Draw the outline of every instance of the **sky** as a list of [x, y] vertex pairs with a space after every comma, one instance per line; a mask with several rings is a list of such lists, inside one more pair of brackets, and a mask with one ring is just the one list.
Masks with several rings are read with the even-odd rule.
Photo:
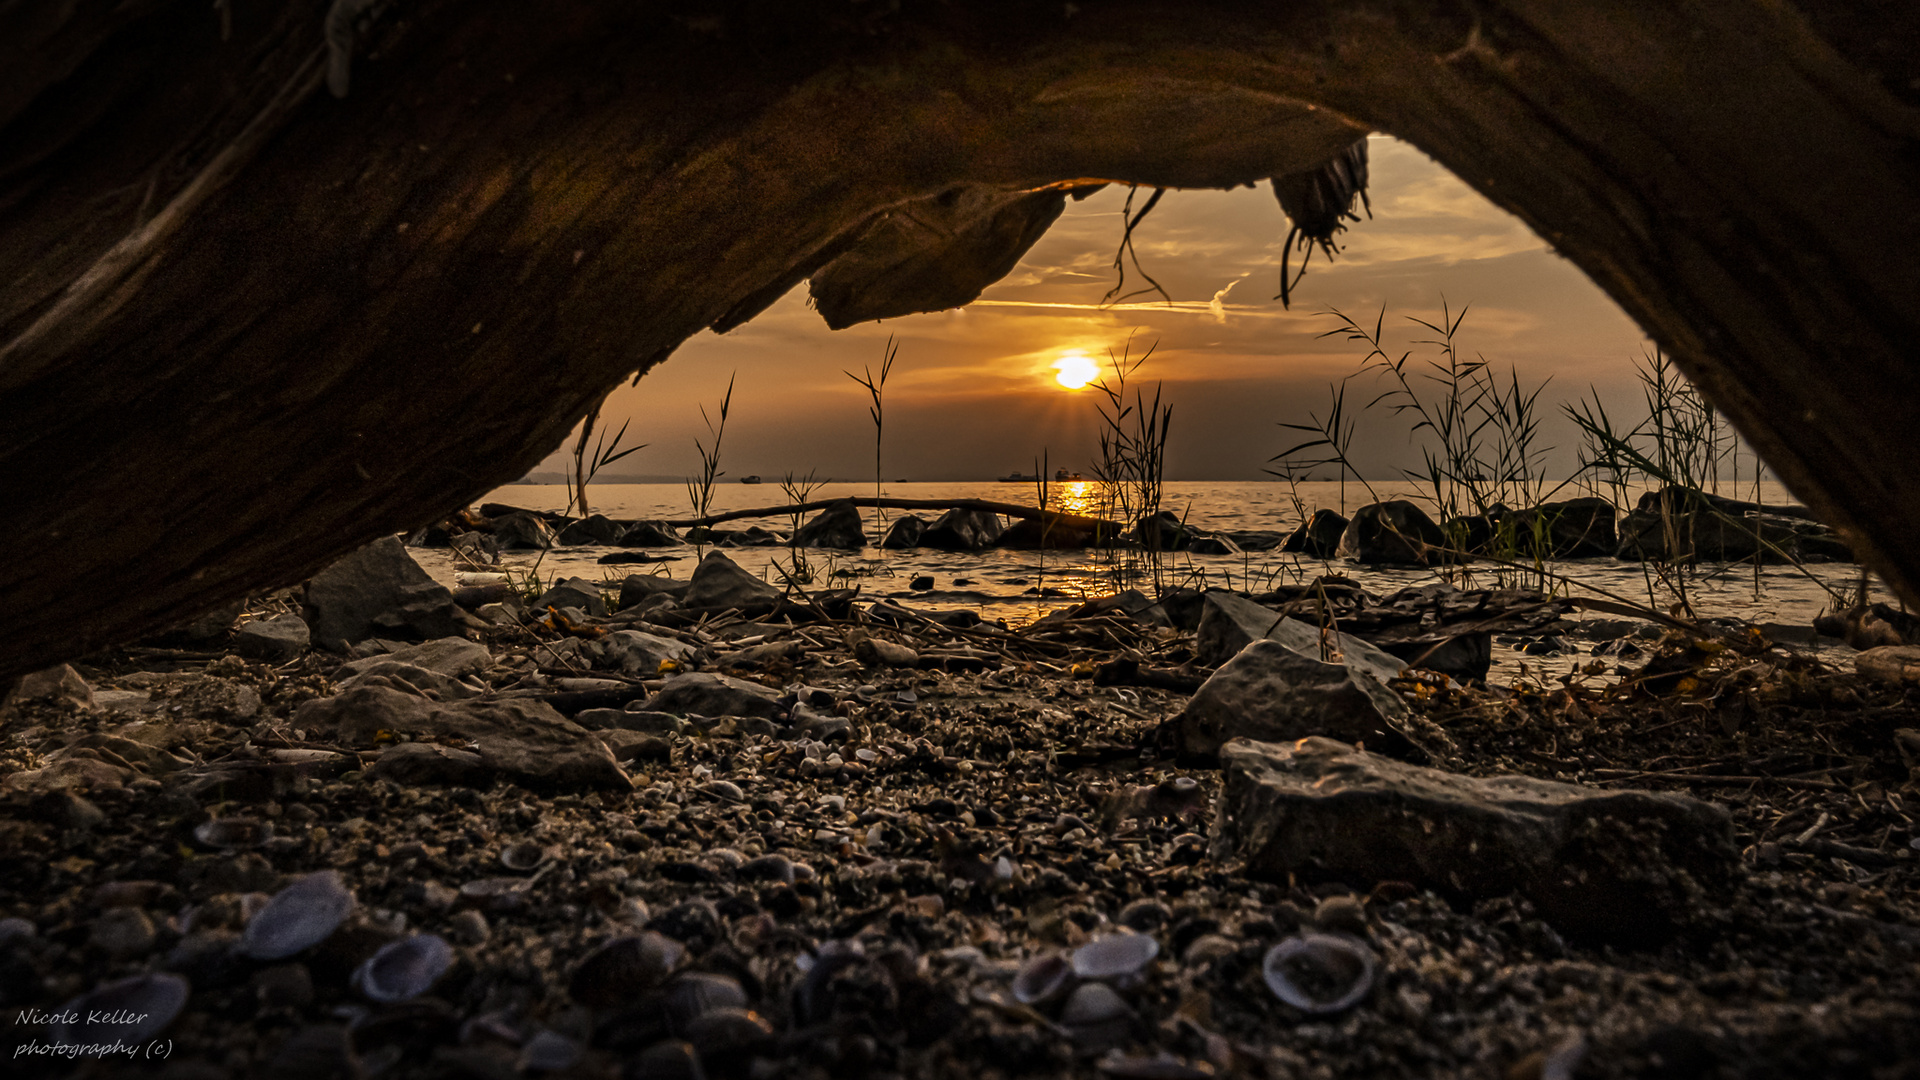
[[[1636, 418], [1633, 364], [1652, 344], [1616, 305], [1526, 227], [1407, 144], [1377, 135], [1371, 139], [1372, 218], [1349, 226], [1333, 263], [1316, 254], [1287, 311], [1275, 297], [1287, 222], [1268, 187], [1169, 191], [1133, 235], [1140, 263], [1168, 292], [1105, 307], [1127, 191], [1115, 185], [1069, 208], [1012, 272], [969, 307], [828, 331], [799, 286], [753, 321], [723, 336], [704, 331], [634, 385], [616, 390], [602, 411], [612, 430], [632, 418], [625, 445], [648, 444], [600, 474], [600, 483], [632, 476], [678, 477], [699, 471], [696, 436], [711, 444], [700, 410], [714, 414], [732, 375], [737, 377], [720, 457], [726, 476], [806, 474], [845, 480], [873, 479], [875, 441], [867, 391], [844, 373], [878, 369], [891, 336], [899, 352], [885, 389], [882, 469], [888, 482], [986, 479], [1032, 468], [1044, 452], [1052, 464], [1087, 473], [1097, 452], [1098, 390], [1064, 388], [1054, 365], [1072, 351], [1098, 361], [1112, 381], [1109, 352], [1153, 353], [1129, 378], [1174, 409], [1166, 451], [1168, 480], [1262, 479], [1275, 454], [1306, 437], [1278, 426], [1326, 416], [1331, 384], [1357, 371], [1368, 349], [1325, 333], [1341, 326], [1336, 310], [1370, 326], [1384, 308], [1386, 345], [1395, 356], [1412, 349], [1414, 366], [1438, 356], [1409, 316], [1439, 322], [1443, 308], [1467, 311], [1457, 338], [1462, 354], [1516, 373], [1527, 390], [1545, 379], [1543, 437], [1556, 476], [1573, 469], [1575, 437], [1557, 411], [1595, 388], [1609, 407]], [[1362, 414], [1353, 457], [1368, 476], [1387, 478], [1420, 460], [1408, 423], [1380, 406]], [[1355, 412], [1387, 386], [1365, 374], [1348, 385], [1347, 406]], [[565, 468], [559, 452], [541, 470]], [[1143, 285], [1129, 265], [1128, 288]]]

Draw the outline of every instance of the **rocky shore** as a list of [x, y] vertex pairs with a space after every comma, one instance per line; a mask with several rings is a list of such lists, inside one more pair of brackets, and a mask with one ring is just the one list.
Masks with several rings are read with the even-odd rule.
[[[539, 596], [439, 587], [390, 539], [232, 617], [30, 676], [10, 691], [0, 727], [0, 980], [10, 1075], [225, 1077], [1290, 1077], [1892, 1077], [1920, 1075], [1920, 913], [1912, 800], [1920, 790], [1920, 649], [1886, 645], [1840, 671], [1746, 628], [1615, 627], [1620, 647], [1560, 681], [1488, 688], [1435, 656], [1478, 633], [1569, 634], [1549, 599], [1436, 592], [1381, 602], [1333, 579], [1284, 594], [1122, 594], [1017, 629], [848, 591], [786, 593], [709, 554], [689, 580], [561, 581]], [[102, 1057], [59, 1048], [118, 1043], [132, 1050]]]

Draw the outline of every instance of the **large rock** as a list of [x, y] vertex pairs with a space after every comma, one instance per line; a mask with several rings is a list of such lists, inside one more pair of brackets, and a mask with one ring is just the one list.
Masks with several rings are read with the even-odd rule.
[[619, 545], [627, 547], [648, 547], [681, 546], [685, 543], [678, 535], [675, 529], [661, 521], [651, 520], [639, 520], [627, 528], [618, 541]]
[[881, 548], [893, 550], [910, 549], [919, 546], [922, 538], [928, 527], [927, 520], [917, 515], [906, 515], [897, 519], [889, 526], [880, 543]]
[[348, 645], [374, 636], [414, 640], [459, 636], [466, 624], [448, 589], [434, 581], [412, 558], [397, 538], [388, 536], [366, 546], [323, 569], [306, 586], [306, 619], [314, 646], [343, 652]]
[[609, 634], [591, 645], [591, 649], [597, 667], [634, 675], [653, 676], [659, 674], [663, 661], [687, 661], [694, 652], [692, 647], [681, 641], [633, 630], [621, 630]]
[[1310, 557], [1326, 559], [1335, 557], [1341, 538], [1349, 524], [1349, 519], [1330, 509], [1318, 509], [1288, 537], [1282, 546], [1282, 551], [1301, 553]]
[[779, 704], [779, 692], [763, 685], [719, 674], [695, 673], [677, 676], [666, 681], [662, 689], [639, 706], [642, 711], [667, 713], [683, 716], [747, 716], [778, 720], [785, 718], [785, 711]]
[[94, 708], [93, 690], [72, 666], [61, 664], [22, 676], [7, 696], [3, 706], [8, 709], [23, 702], [46, 702], [84, 710]]
[[336, 676], [341, 691], [366, 686], [384, 687], [440, 701], [457, 701], [481, 696], [485, 691], [446, 674], [414, 664], [391, 659], [386, 656], [377, 656], [358, 663], [365, 664], [349, 676]]
[[564, 546], [607, 545], [620, 544], [628, 529], [600, 514], [593, 514], [581, 520], [569, 523], [557, 536], [557, 543]]
[[310, 642], [310, 630], [304, 620], [289, 612], [266, 619], [258, 619], [243, 624], [235, 631], [233, 647], [236, 652], [252, 658], [275, 662], [291, 660], [305, 652]]
[[1170, 511], [1163, 510], [1143, 517], [1135, 524], [1131, 536], [1134, 542], [1146, 549], [1156, 551], [1178, 551], [1187, 549], [1197, 534], [1195, 530], [1190, 529], [1180, 516]]
[[1339, 557], [1370, 565], [1427, 565], [1430, 548], [1444, 546], [1444, 536], [1439, 526], [1413, 503], [1403, 500], [1371, 504], [1358, 509], [1342, 533], [1335, 553]]
[[684, 597], [690, 586], [689, 581], [677, 581], [660, 575], [650, 574], [628, 575], [623, 581], [619, 597], [619, 607], [623, 612], [636, 606], [656, 595], [664, 595], [672, 598], [677, 602]]
[[1633, 511], [1619, 521], [1616, 556], [1621, 559], [1736, 561], [1758, 557], [1762, 562], [1815, 561], [1853, 561], [1852, 551], [1821, 524], [1804, 516], [1804, 508], [1767, 506], [1733, 500], [1683, 488], [1669, 488], [1643, 495]]
[[1409, 765], [1324, 737], [1287, 743], [1233, 740], [1219, 752], [1224, 772], [1213, 832], [1214, 859], [1243, 861], [1248, 875], [1317, 882], [1336, 881], [1364, 891], [1381, 881], [1408, 881], [1463, 901], [1521, 892], [1562, 932], [1631, 943], [1659, 939], [1730, 878], [1738, 863], [1728, 814], [1717, 806], [1677, 795], [1630, 790], [1605, 790], [1516, 776], [1475, 778]]
[[1206, 680], [1181, 712], [1170, 721], [1175, 749], [1184, 756], [1210, 760], [1230, 739], [1249, 738], [1267, 741], [1290, 741], [1311, 736], [1324, 736], [1362, 744], [1394, 757], [1424, 762], [1428, 755], [1408, 739], [1401, 728], [1409, 715], [1403, 699], [1372, 676], [1342, 663], [1325, 663], [1274, 640], [1258, 640], [1247, 646]]
[[1108, 542], [1118, 537], [1121, 530], [1115, 522], [1087, 517], [1058, 515], [1047, 519], [1022, 518], [1005, 529], [996, 542], [998, 547], [1011, 550], [1077, 550]]
[[1001, 535], [1003, 528], [997, 515], [986, 510], [948, 510], [926, 528], [919, 541], [921, 547], [953, 551], [976, 551], [992, 545]]
[[[1280, 613], [1234, 593], [1211, 591], [1203, 593], [1194, 653], [1201, 664], [1213, 666], [1228, 662], [1254, 640], [1272, 640], [1303, 656], [1320, 661], [1324, 655], [1320, 628]], [[1347, 666], [1371, 676], [1383, 685], [1405, 673], [1406, 663], [1354, 636], [1336, 630], [1329, 641]]]
[[501, 550], [524, 549], [546, 550], [558, 546], [558, 538], [545, 519], [536, 515], [522, 512], [509, 514], [493, 520], [492, 531], [496, 542]]
[[366, 686], [302, 704], [292, 718], [295, 727], [330, 733], [346, 745], [371, 748], [380, 732], [404, 734], [416, 741], [456, 740], [471, 746], [487, 770], [526, 786], [546, 790], [631, 790], [632, 784], [602, 743], [586, 729], [570, 722], [545, 703], [523, 699], [442, 704], [386, 687]]
[[684, 608], [745, 608], [773, 603], [783, 595], [779, 589], [753, 576], [720, 552], [716, 551], [705, 556], [692, 574], [689, 587], [680, 600]]
[[835, 503], [807, 522], [794, 532], [791, 542], [794, 547], [828, 548], [857, 550], [866, 547], [867, 539], [861, 514], [849, 498]]
[[1596, 497], [1582, 497], [1511, 512], [1497, 521], [1491, 554], [1500, 555], [1501, 540], [1511, 541], [1513, 555], [1523, 560], [1538, 558], [1572, 559], [1612, 556], [1617, 548], [1616, 509], [1610, 501]]
[[348, 662], [336, 670], [334, 677], [339, 682], [384, 663], [396, 662], [426, 669], [455, 678], [463, 678], [477, 674], [492, 665], [491, 656], [485, 646], [465, 638], [448, 637], [409, 646], [389, 652]]
[[590, 616], [605, 617], [609, 612], [600, 583], [579, 577], [573, 577], [557, 582], [533, 602], [533, 609], [536, 613], [543, 612], [549, 607], [558, 608], [578, 608]]

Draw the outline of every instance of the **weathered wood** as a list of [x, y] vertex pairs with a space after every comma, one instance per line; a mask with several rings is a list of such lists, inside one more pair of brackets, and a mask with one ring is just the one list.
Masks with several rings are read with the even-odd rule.
[[942, 499], [910, 499], [885, 497], [851, 496], [778, 506], [736, 510], [697, 518], [668, 520], [665, 524], [678, 528], [711, 526], [737, 520], [794, 515], [821, 511], [838, 504], [851, 503], [854, 507], [914, 510], [975, 510], [1040, 522], [1059, 527], [1087, 531], [1114, 528], [1115, 523], [1087, 516], [1043, 509], [1021, 504], [970, 498]]
[[[1221, 188], [1316, 166], [1371, 129], [1407, 138], [1537, 230], [1616, 298], [1761, 450], [1778, 474], [1907, 600], [1920, 604], [1920, 363], [1920, 169], [1919, 32], [1865, 0], [1801, 7], [1770, 0], [1650, 6], [1633, 0], [1250, 5], [1141, 0], [1081, 4], [870, 5], [814, 0], [771, 6], [631, 4], [430, 0], [383, 6], [345, 58], [322, 42], [327, 0], [210, 8], [200, 0], [139, 4], [0, 7], [0, 491], [10, 551], [0, 570], [0, 673], [35, 668], [304, 575], [370, 538], [419, 526], [525, 472], [614, 384], [653, 365], [699, 329], [736, 320], [806, 275], [870, 282], [874, 267], [919, 265], [898, 241], [855, 268], [860, 239], [884, 216], [964, 190], [1025, 191], [1088, 180]], [[929, 290], [971, 288], [1000, 263], [976, 246], [965, 273], [927, 276]], [[864, 293], [848, 311], [897, 310], [913, 297]], [[350, 72], [344, 99], [320, 91], [319, 71]], [[1030, 243], [1020, 219], [983, 235]]]

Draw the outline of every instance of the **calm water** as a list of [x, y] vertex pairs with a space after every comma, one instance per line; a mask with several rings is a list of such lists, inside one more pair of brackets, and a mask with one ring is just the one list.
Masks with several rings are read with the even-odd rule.
[[[802, 556], [815, 576], [815, 587], [860, 584], [866, 594], [899, 596], [923, 607], [971, 607], [1016, 626], [1083, 597], [1111, 593], [1114, 571], [1089, 552], [989, 551], [975, 554], [867, 549], [859, 553], [807, 551]], [[1845, 563], [1808, 567], [1817, 582], [1793, 567], [1764, 567], [1703, 565], [1692, 585], [1695, 608], [1702, 615], [1804, 625], [1831, 602], [1821, 583], [1843, 590], [1856, 582], [1859, 568]], [[1439, 580], [1433, 571], [1376, 569], [1273, 552], [1227, 556], [1169, 554], [1161, 574], [1162, 583], [1261, 590], [1330, 573], [1346, 574], [1377, 595]], [[1281, 482], [1168, 482], [1163, 504], [1201, 529], [1287, 531], [1300, 524], [1289, 486]], [[693, 549], [632, 549], [678, 558], [646, 566], [603, 566], [596, 560], [611, 549], [585, 547], [504, 554], [503, 567], [535, 568], [542, 580], [558, 575], [618, 581], [629, 573], [655, 572], [682, 579], [694, 568]], [[672, 484], [595, 484], [590, 490], [592, 508], [612, 518], [690, 518], [685, 487]], [[1642, 565], [1600, 559], [1550, 563], [1549, 570], [1644, 604], [1651, 597]], [[889, 483], [887, 496], [912, 499], [977, 498], [1032, 505], [1037, 497], [1032, 483]], [[715, 487], [712, 512], [783, 505], [785, 497], [778, 484], [745, 485], [733, 481]], [[539, 510], [563, 510], [568, 499], [564, 485], [511, 485], [493, 492], [486, 500]], [[793, 556], [785, 547], [725, 549], [730, 558], [771, 581], [780, 582]], [[1051, 485], [1051, 504], [1062, 510], [1096, 512], [1096, 484], [1068, 482]], [[1297, 487], [1306, 507], [1341, 508], [1340, 484], [1314, 481]], [[427, 570], [451, 586], [457, 571], [446, 551], [415, 550]], [[812, 499], [874, 494], [871, 484], [830, 483], [815, 490]], [[1519, 583], [1484, 563], [1463, 584], [1486, 586]], [[740, 529], [756, 524], [783, 532], [792, 527], [785, 516], [727, 523], [720, 528]], [[1380, 498], [1413, 496], [1410, 486], [1373, 483]], [[1348, 511], [1372, 499], [1350, 481], [1345, 498]], [[1761, 502], [1792, 502], [1778, 484], [1765, 484]], [[917, 575], [932, 575], [936, 588], [915, 593], [906, 586]], [[1522, 658], [1502, 650], [1497, 669], [1512, 674]], [[877, 511], [864, 511], [870, 537], [882, 530]], [[1650, 593], [1662, 609], [1672, 600], [1655, 584]], [[1572, 657], [1553, 664], [1525, 658], [1532, 667], [1563, 668]], [[906, 512], [888, 510], [888, 522]]]

